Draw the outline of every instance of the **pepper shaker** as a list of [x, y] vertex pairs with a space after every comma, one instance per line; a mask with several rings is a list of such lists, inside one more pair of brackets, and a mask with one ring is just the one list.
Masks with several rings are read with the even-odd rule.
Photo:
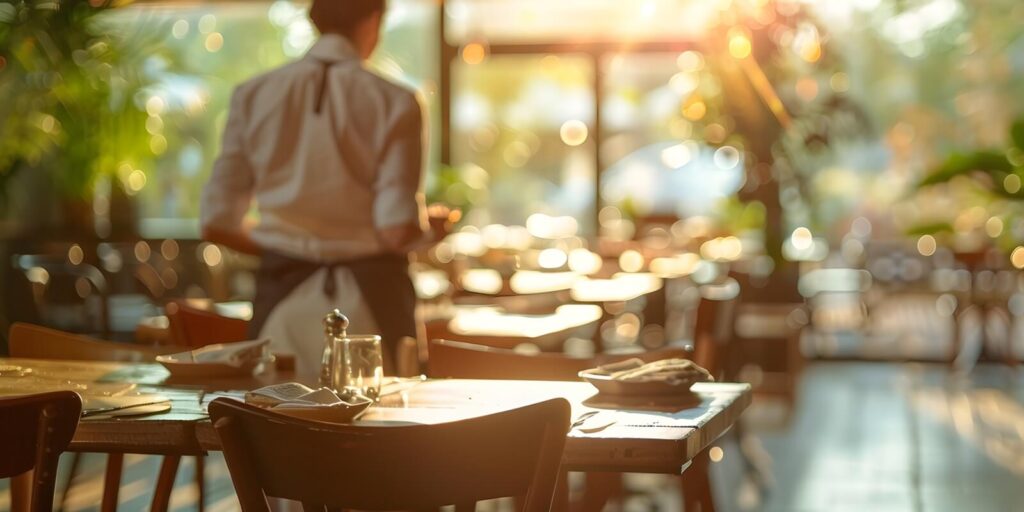
[[336, 350], [336, 340], [347, 338], [347, 329], [349, 326], [349, 319], [337, 309], [335, 309], [326, 314], [323, 320], [325, 332], [325, 343], [322, 358], [322, 362], [319, 381], [320, 386], [335, 389], [335, 369], [334, 358]]

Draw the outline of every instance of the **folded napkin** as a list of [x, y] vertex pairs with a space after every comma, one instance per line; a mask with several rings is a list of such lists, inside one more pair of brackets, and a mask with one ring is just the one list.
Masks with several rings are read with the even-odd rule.
[[661, 381], [671, 385], [682, 385], [688, 383], [712, 381], [714, 380], [707, 370], [686, 359], [668, 359], [647, 363], [640, 359], [636, 358], [620, 362], [599, 366], [600, 373], [606, 374], [613, 380], [627, 382], [650, 382]]
[[245, 403], [272, 410], [282, 414], [305, 419], [333, 423], [347, 423], [356, 418], [372, 404], [373, 400], [360, 395], [346, 396], [342, 397], [332, 390], [327, 388], [313, 389], [298, 383], [284, 383], [265, 387], [245, 393]]

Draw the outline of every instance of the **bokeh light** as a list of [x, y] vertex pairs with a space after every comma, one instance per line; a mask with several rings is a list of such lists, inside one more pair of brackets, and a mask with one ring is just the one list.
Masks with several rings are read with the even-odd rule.
[[569, 120], [562, 124], [560, 131], [561, 140], [568, 146], [579, 146], [585, 143], [589, 135], [589, 131], [586, 124], [579, 120]]

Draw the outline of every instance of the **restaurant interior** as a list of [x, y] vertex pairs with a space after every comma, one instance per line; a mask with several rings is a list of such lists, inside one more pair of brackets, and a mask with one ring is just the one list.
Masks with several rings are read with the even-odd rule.
[[[443, 235], [409, 254], [419, 331], [390, 344], [381, 329], [360, 333], [354, 311], [288, 309], [325, 348], [319, 375], [303, 371], [303, 358], [251, 333], [262, 259], [205, 237], [200, 216], [240, 83], [305, 56], [318, 39], [306, 0], [5, 0], [0, 9], [0, 510], [144, 511], [315, 510], [513, 510], [747, 512], [1022, 510], [1024, 498], [1024, 112], [1024, 2], [1010, 0], [387, 0], [376, 49], [363, 68], [414, 93], [424, 113], [422, 200]], [[337, 209], [358, 205], [337, 189]], [[255, 205], [245, 221], [262, 222]]]

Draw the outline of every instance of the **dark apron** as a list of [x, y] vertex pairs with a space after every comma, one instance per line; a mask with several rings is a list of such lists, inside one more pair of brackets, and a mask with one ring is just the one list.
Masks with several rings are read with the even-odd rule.
[[[274, 308], [302, 283], [322, 268], [328, 269], [323, 284], [323, 293], [330, 299], [334, 299], [346, 290], [337, 290], [334, 275], [335, 268], [345, 268], [352, 271], [362, 295], [380, 332], [384, 354], [386, 371], [395, 368], [395, 348], [402, 337], [417, 338], [417, 332], [415, 319], [416, 295], [409, 273], [409, 262], [407, 256], [393, 255], [382, 255], [341, 262], [329, 263], [311, 262], [271, 252], [264, 252], [256, 278], [256, 294], [253, 307], [253, 318], [250, 324], [250, 337], [256, 338]], [[311, 312], [310, 321], [320, 321], [328, 311]]]

